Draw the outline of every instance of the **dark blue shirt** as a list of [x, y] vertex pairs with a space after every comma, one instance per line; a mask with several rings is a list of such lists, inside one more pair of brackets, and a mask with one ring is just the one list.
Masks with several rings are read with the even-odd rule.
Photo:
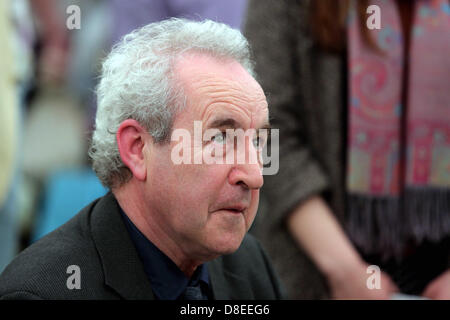
[[162, 252], [150, 241], [142, 234], [128, 217], [121, 208], [121, 213], [127, 229], [136, 248], [139, 256], [144, 265], [144, 269], [150, 281], [152, 290], [158, 300], [173, 300], [182, 299], [182, 295], [187, 286], [195, 286], [199, 285], [204, 299], [210, 299], [211, 295], [207, 263], [199, 265], [190, 279], [181, 271], [175, 263]]

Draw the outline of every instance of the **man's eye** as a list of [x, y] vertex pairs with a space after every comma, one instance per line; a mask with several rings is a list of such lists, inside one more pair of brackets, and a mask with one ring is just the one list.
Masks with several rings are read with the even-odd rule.
[[218, 133], [214, 136], [211, 139], [211, 140], [220, 144], [224, 144], [226, 141], [226, 134], [225, 132], [222, 132]]
[[259, 149], [263, 147], [265, 142], [261, 137], [257, 137], [253, 139], [253, 144], [255, 148]]

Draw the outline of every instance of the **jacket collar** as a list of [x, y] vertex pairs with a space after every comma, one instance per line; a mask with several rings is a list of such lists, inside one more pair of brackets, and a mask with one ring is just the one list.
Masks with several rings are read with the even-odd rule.
[[210, 276], [211, 285], [214, 297], [214, 299], [219, 300], [249, 300], [254, 299], [254, 296], [248, 281], [244, 278], [226, 269], [223, 262], [223, 257], [219, 257], [208, 264], [208, 268]]
[[91, 217], [91, 231], [94, 242], [99, 254], [103, 269], [106, 284], [114, 290], [125, 299], [137, 300], [142, 299], [149, 299], [153, 300], [154, 296], [149, 282], [137, 252], [130, 238], [120, 215], [119, 206], [113, 194], [110, 192], [101, 199], [94, 208]]

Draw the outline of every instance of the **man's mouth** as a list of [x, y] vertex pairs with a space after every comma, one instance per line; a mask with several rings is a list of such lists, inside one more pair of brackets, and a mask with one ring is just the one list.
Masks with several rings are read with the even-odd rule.
[[244, 212], [234, 209], [221, 209], [227, 211], [228, 211], [232, 213], [237, 214], [243, 213]]
[[238, 204], [234, 205], [228, 207], [225, 207], [219, 210], [225, 210], [235, 214], [245, 213], [244, 212], [247, 208], [247, 206]]

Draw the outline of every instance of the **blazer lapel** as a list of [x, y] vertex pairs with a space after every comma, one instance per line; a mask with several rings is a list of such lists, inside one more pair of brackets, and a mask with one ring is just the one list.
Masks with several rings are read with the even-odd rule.
[[125, 299], [149, 299], [153, 300], [154, 296], [149, 281], [137, 252], [130, 238], [127, 230], [120, 215], [119, 207], [113, 193], [109, 193], [100, 200], [92, 211], [91, 220], [91, 230], [95, 245], [98, 251], [103, 268], [105, 280], [105, 283]]
[[241, 277], [225, 269], [222, 262], [222, 258], [220, 257], [208, 263], [208, 269], [213, 293], [216, 300], [231, 300], [254, 299], [254, 296], [248, 281], [244, 278]]

